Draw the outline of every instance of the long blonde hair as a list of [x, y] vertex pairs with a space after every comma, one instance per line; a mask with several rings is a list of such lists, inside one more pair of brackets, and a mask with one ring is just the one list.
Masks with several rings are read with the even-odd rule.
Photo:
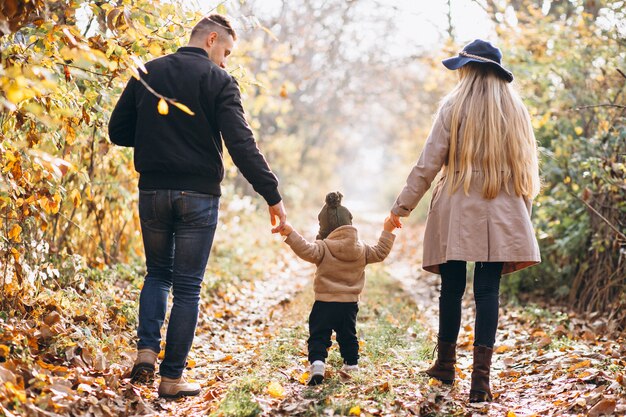
[[508, 183], [512, 180], [515, 194], [532, 199], [539, 193], [540, 183], [538, 168], [537, 146], [528, 111], [517, 93], [510, 84], [498, 77], [492, 69], [485, 65], [470, 63], [460, 68], [460, 81], [444, 101], [443, 107], [448, 107], [451, 113], [450, 142], [448, 161], [448, 179], [451, 193], [455, 192], [462, 184], [465, 195], [469, 194], [473, 171], [483, 171], [485, 179], [482, 188], [482, 196], [487, 199], [494, 199], [503, 187], [509, 193]]

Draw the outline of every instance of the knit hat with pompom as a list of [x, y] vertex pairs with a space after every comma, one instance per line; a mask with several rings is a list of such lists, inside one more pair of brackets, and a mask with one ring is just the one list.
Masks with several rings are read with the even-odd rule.
[[321, 240], [325, 239], [332, 231], [341, 226], [352, 224], [352, 215], [348, 209], [341, 205], [341, 201], [343, 196], [339, 191], [326, 194], [325, 203], [318, 216], [319, 224], [320, 228], [316, 239]]

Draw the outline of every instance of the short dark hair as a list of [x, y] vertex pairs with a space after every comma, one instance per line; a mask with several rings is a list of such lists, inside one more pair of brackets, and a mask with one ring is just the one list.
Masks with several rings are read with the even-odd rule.
[[232, 36], [235, 41], [237, 38], [236, 33], [231, 24], [230, 20], [226, 17], [222, 15], [218, 14], [210, 14], [202, 19], [196, 24], [192, 30], [191, 35], [191, 39], [202, 34], [208, 33], [216, 31], [225, 32]]

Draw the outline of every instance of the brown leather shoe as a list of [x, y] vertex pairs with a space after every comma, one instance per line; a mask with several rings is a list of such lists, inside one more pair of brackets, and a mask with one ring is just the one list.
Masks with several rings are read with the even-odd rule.
[[137, 353], [137, 357], [130, 373], [130, 378], [133, 383], [142, 382], [151, 382], [154, 378], [155, 366], [158, 354], [158, 353], [146, 348], [147, 349], [139, 349]]
[[159, 397], [164, 398], [175, 399], [184, 396], [194, 396], [199, 394], [201, 389], [199, 383], [189, 383], [182, 377], [174, 379], [172, 378], [162, 377], [159, 385], [158, 392]]
[[437, 358], [434, 364], [429, 369], [425, 371], [428, 375], [439, 380], [445, 384], [452, 384], [454, 380], [455, 376], [456, 350], [456, 344], [442, 341], [438, 341], [437, 348]]
[[490, 388], [490, 383], [489, 378], [493, 349], [485, 346], [474, 346], [473, 357], [473, 368], [471, 376], [471, 387], [469, 397], [469, 402], [471, 403], [493, 401], [493, 397]]

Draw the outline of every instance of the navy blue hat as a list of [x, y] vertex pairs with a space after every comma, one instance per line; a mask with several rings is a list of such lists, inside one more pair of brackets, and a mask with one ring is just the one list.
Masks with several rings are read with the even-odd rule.
[[459, 52], [458, 56], [449, 58], [442, 61], [443, 65], [450, 70], [455, 70], [460, 68], [470, 62], [475, 62], [488, 65], [496, 70], [496, 73], [502, 78], [508, 82], [512, 82], [514, 77], [512, 73], [501, 65], [502, 54], [499, 48], [493, 46], [490, 42], [477, 39], [466, 45], [461, 52]]

